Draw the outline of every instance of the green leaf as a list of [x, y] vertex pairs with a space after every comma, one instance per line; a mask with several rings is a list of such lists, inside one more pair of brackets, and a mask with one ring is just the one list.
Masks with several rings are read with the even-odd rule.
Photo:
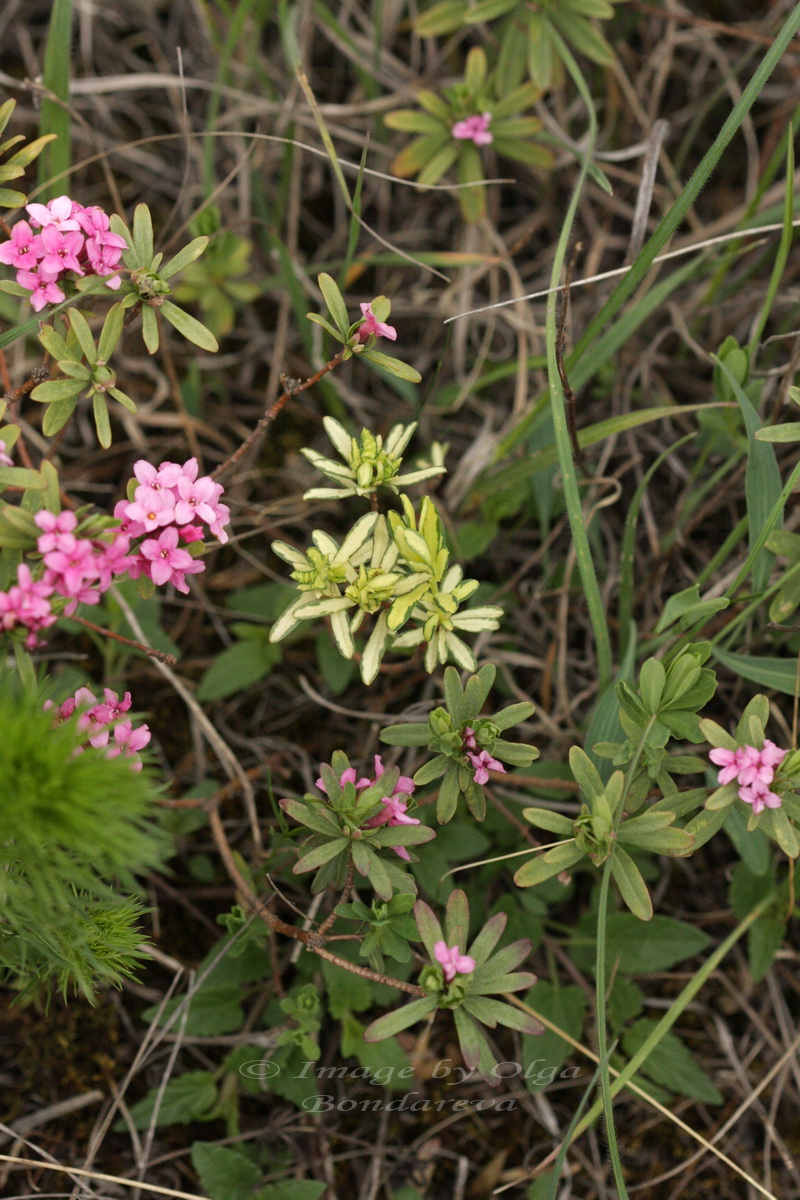
[[318, 274], [317, 281], [324, 300], [337, 328], [343, 337], [347, 337], [350, 324], [347, 308], [338, 286], [330, 275], [325, 272]]
[[532, 825], [572, 838], [574, 822], [564, 815], [548, 809], [531, 807], [523, 809], [522, 817]]
[[415, 383], [421, 382], [421, 376], [419, 372], [404, 362], [374, 349], [362, 350], [359, 357], [372, 362], [381, 369], [399, 378]]
[[133, 245], [140, 262], [149, 267], [152, 262], [154, 255], [153, 228], [151, 215], [148, 206], [141, 202], [135, 207], [133, 225]]
[[[586, 995], [582, 988], [570, 985], [561, 987], [546, 981], [540, 981], [525, 995], [525, 1003], [537, 1013], [553, 1022], [569, 1036], [577, 1040], [581, 1037], [586, 1006]], [[524, 1069], [523, 1074], [527, 1089], [534, 1094], [551, 1083], [573, 1050], [569, 1042], [546, 1027], [544, 1033], [533, 1036], [523, 1034], [521, 1059]]]
[[249, 1200], [319, 1200], [326, 1189], [327, 1185], [323, 1182], [308, 1180], [299, 1180], [285, 1179], [278, 1183], [268, 1184], [256, 1190]]
[[[748, 440], [748, 456], [745, 480], [745, 487], [751, 552], [758, 537], [762, 534], [772, 510], [782, 491], [781, 479], [773, 447], [756, 437], [760, 424], [760, 419], [750, 400], [724, 358], [711, 355], [722, 371], [740, 407], [745, 424]], [[757, 592], [763, 591], [768, 582], [775, 556], [763, 548], [753, 563], [752, 572], [753, 589]], [[780, 509], [774, 524], [783, 525], [783, 510]]]
[[573, 775], [587, 800], [592, 801], [603, 795], [604, 785], [596, 768], [588, 756], [580, 747], [572, 746], [569, 752], [569, 764]]
[[[101, 362], [108, 363], [118, 342], [122, 332], [125, 314], [125, 310], [120, 303], [116, 303], [111, 308], [106, 316], [98, 343], [97, 356]], [[73, 309], [72, 316], [76, 315]]]
[[142, 335], [146, 348], [151, 355], [157, 352], [159, 345], [159, 331], [156, 311], [150, 306], [145, 304], [142, 308]]
[[93, 412], [98, 439], [102, 448], [107, 449], [112, 444], [112, 436], [110, 422], [106, 400], [104, 394], [96, 392], [93, 397]]
[[[708, 945], [710, 939], [704, 932], [686, 923], [658, 914], [645, 924], [630, 913], [612, 914], [608, 919], [606, 929], [606, 959], [609, 964], [618, 963], [618, 970], [628, 974], [642, 974], [669, 969], [677, 963], [696, 955]], [[594, 941], [595, 916], [587, 914], [580, 922], [570, 949], [571, 956], [580, 969], [593, 970], [595, 958]], [[583, 944], [588, 934], [590, 944]]]
[[53, 436], [68, 422], [77, 404], [77, 396], [70, 399], [52, 402], [48, 407], [44, 415], [42, 423], [42, 431], [47, 436]]
[[758, 441], [772, 443], [792, 443], [800, 441], [800, 421], [787, 423], [764, 427], [757, 430], [754, 436]]
[[217, 339], [202, 323], [168, 300], [164, 300], [159, 310], [164, 318], [185, 338], [202, 349], [215, 353], [219, 349]]
[[169, 279], [180, 271], [203, 254], [209, 242], [209, 238], [205, 236], [196, 238], [185, 246], [172, 258], [164, 265], [159, 268], [159, 276], [163, 279]]
[[256, 1184], [261, 1177], [262, 1171], [253, 1161], [237, 1151], [215, 1143], [198, 1141], [193, 1143], [191, 1150], [192, 1164], [199, 1177], [203, 1188], [213, 1200], [249, 1200]]
[[653, 909], [651, 897], [639, 870], [633, 860], [621, 846], [617, 845], [614, 850], [610, 868], [625, 903], [633, 915], [640, 920], [649, 922], [653, 917]]
[[51, 403], [70, 399], [76, 397], [83, 391], [85, 386], [84, 382], [71, 379], [60, 379], [53, 381], [48, 381], [38, 385], [30, 393], [31, 399], [44, 403]]
[[368, 1026], [363, 1035], [366, 1042], [376, 1042], [391, 1037], [421, 1020], [436, 1009], [436, 999], [429, 997], [414, 1000], [414, 1001], [382, 1016]]
[[537, 885], [568, 869], [585, 856], [574, 840], [537, 855], [519, 869], [514, 876], [514, 882], [519, 887], [528, 887]]
[[93, 366], [97, 360], [97, 349], [86, 318], [76, 309], [71, 309], [69, 313], [70, 325], [78, 341], [84, 356], [89, 364]]
[[202, 678], [196, 693], [198, 701], [207, 701], [221, 699], [244, 691], [267, 676], [281, 659], [282, 653], [279, 647], [271, 644], [267, 641], [259, 642], [249, 640], [236, 643], [220, 652]]
[[[723, 1098], [706, 1073], [695, 1060], [686, 1046], [675, 1034], [668, 1031], [650, 1053], [640, 1069], [643, 1075], [673, 1092], [707, 1104], [723, 1104]], [[622, 1047], [630, 1058], [637, 1052], [659, 1023], [655, 1019], [641, 1018], [622, 1035]]]
[[[207, 1119], [207, 1115], [217, 1103], [217, 1089], [214, 1076], [208, 1071], [195, 1071], [186, 1073], [168, 1082], [162, 1096], [156, 1123], [157, 1127], [175, 1124], [188, 1124], [196, 1120]], [[160, 1088], [155, 1086], [142, 1100], [132, 1106], [129, 1113], [135, 1128], [142, 1130], [149, 1127]], [[115, 1131], [124, 1132], [127, 1126], [121, 1119], [114, 1126]]]
[[782, 658], [766, 656], [751, 656], [722, 650], [714, 645], [712, 652], [717, 661], [742, 678], [776, 691], [793, 696], [796, 688], [797, 658]]

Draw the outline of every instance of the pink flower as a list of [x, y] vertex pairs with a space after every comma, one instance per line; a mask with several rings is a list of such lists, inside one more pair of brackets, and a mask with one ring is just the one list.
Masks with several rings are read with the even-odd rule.
[[16, 279], [17, 283], [31, 292], [31, 305], [34, 311], [40, 311], [49, 303], [59, 303], [65, 299], [65, 294], [51, 278], [25, 269], [17, 270]]
[[130, 542], [129, 536], [122, 532], [117, 532], [111, 543], [99, 540], [93, 543], [95, 555], [95, 565], [99, 575], [98, 586], [101, 592], [107, 591], [113, 581], [113, 577], [127, 573], [135, 561], [134, 557], [129, 556]]
[[471, 974], [476, 968], [476, 961], [470, 956], [461, 954], [459, 946], [448, 947], [444, 940], [434, 943], [434, 956], [436, 960], [443, 968], [444, 979], [448, 983], [452, 982], [457, 974]]
[[721, 747], [710, 750], [709, 757], [712, 763], [723, 768], [718, 775], [718, 783], [723, 786], [738, 778], [739, 772], [744, 763], [742, 747], [738, 747], [733, 751]]
[[780, 796], [770, 790], [766, 784], [756, 780], [753, 784], [739, 788], [739, 798], [744, 802], [752, 805], [753, 811], [757, 816], [764, 808], [775, 809], [781, 807], [782, 801]]
[[[169, 489], [162, 491], [156, 492], [148, 487], [136, 488], [136, 500], [126, 503], [125, 512], [129, 519], [142, 525], [147, 532], [172, 524], [174, 520], [174, 497]], [[144, 498], [139, 498], [140, 491]]]
[[125, 534], [130, 538], [135, 538], [140, 536], [146, 532], [146, 527], [143, 522], [136, 521], [129, 517], [127, 513], [129, 502], [125, 500], [121, 500], [116, 503], [113, 513], [114, 517], [121, 522], [120, 527], [120, 532]]
[[456, 140], [472, 140], [477, 146], [493, 143], [493, 136], [488, 127], [492, 119], [492, 115], [489, 111], [482, 114], [477, 114], [457, 122], [452, 126], [451, 133]]
[[[354, 767], [349, 767], [344, 771], [340, 777], [340, 785], [343, 789], [347, 783], [353, 783], [357, 790], [371, 785], [372, 781], [368, 778], [357, 779], [357, 774]], [[316, 780], [316, 787], [327, 796], [327, 790], [321, 777]]]
[[385, 337], [390, 340], [396, 340], [397, 333], [395, 328], [383, 322], [379, 322], [374, 315], [370, 303], [361, 303], [360, 307], [364, 318], [363, 322], [359, 327], [357, 331], [358, 338], [361, 343], [365, 342], [373, 333], [376, 337]]
[[177, 548], [178, 536], [178, 529], [173, 525], [164, 529], [157, 539], [146, 539], [139, 548], [139, 555], [145, 559], [148, 565], [145, 569], [155, 584], [160, 585], [171, 581], [181, 592], [188, 592], [188, 586], [185, 582], [185, 574], [199, 573], [204, 570], [204, 565], [193, 559], [187, 551]]
[[32, 223], [37, 228], [45, 228], [51, 226], [62, 231], [75, 231], [79, 229], [79, 224], [73, 215], [73, 202], [68, 196], [60, 196], [44, 205], [36, 203], [26, 205], [26, 210], [30, 214]]
[[0, 438], [0, 465], [5, 466], [13, 466], [13, 460], [6, 452], [6, 444], [4, 440]]
[[216, 486], [209, 476], [192, 481], [183, 474], [177, 481], [178, 500], [175, 505], [175, 521], [180, 525], [189, 525], [196, 519], [211, 525], [216, 519], [217, 515], [214, 503]]
[[[62, 541], [64, 535], [72, 536], [77, 525], [77, 518], [71, 510], [65, 510], [58, 514], [54, 514], [46, 510], [40, 510], [34, 517], [35, 524], [43, 531], [37, 540], [37, 549], [43, 555], [51, 551], [63, 548]], [[70, 541], [63, 544], [69, 546]]]
[[39, 268], [39, 273], [49, 273], [56, 277], [65, 271], [70, 270], [80, 275], [85, 274], [77, 256], [83, 248], [84, 242], [83, 235], [78, 231], [61, 232], [54, 224], [43, 228], [40, 238], [42, 246], [46, 252], [43, 256]]
[[481, 750], [479, 754], [467, 749], [466, 755], [470, 763], [475, 769], [473, 780], [480, 785], [486, 784], [489, 779], [489, 770], [505, 773], [505, 766], [500, 762], [492, 757], [486, 750]]
[[187, 544], [197, 541], [202, 541], [204, 536], [202, 527], [190, 524], [179, 528], [179, 534], [182, 541]]
[[0, 247], [0, 262], [16, 268], [35, 268], [36, 263], [43, 255], [40, 236], [34, 234], [27, 221], [23, 220], [16, 223], [11, 232], [11, 239]]

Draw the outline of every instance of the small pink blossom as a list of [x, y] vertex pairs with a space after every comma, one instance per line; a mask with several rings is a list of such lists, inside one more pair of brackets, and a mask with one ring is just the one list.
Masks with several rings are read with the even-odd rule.
[[172, 581], [181, 592], [189, 592], [184, 578], [185, 574], [193, 574], [204, 570], [204, 565], [193, 559], [187, 551], [177, 548], [178, 538], [178, 531], [173, 525], [162, 530], [157, 539], [146, 539], [139, 548], [139, 553], [149, 564], [149, 576], [157, 586]]
[[455, 978], [456, 974], [471, 974], [476, 968], [476, 961], [470, 956], [461, 953], [458, 946], [448, 947], [444, 940], [434, 943], [434, 956], [437, 962], [442, 966], [445, 981], [450, 984]]
[[215, 494], [215, 485], [209, 476], [192, 481], [183, 474], [177, 481], [178, 500], [175, 505], [175, 521], [180, 525], [187, 525], [197, 519], [211, 525], [217, 518], [216, 509], [213, 505]]
[[[174, 523], [174, 497], [169, 489], [155, 493], [149, 488], [136, 488], [137, 495], [135, 500], [126, 504], [125, 513], [129, 519], [141, 524], [148, 533], [161, 527]], [[139, 498], [140, 491], [144, 495], [144, 500]]]
[[53, 280], [44, 275], [38, 274], [28, 270], [22, 269], [17, 271], [16, 278], [17, 283], [32, 293], [30, 302], [34, 311], [40, 311], [48, 304], [62, 302], [65, 298], [65, 294]]
[[5, 466], [14, 466], [13, 460], [6, 452], [6, 444], [4, 440], [0, 438], [0, 465]]
[[494, 138], [488, 127], [493, 116], [489, 111], [482, 114], [477, 114], [457, 122], [451, 127], [451, 135], [458, 140], [471, 140], [477, 146], [491, 144]]
[[502, 763], [495, 759], [485, 749], [477, 753], [468, 749], [466, 755], [470, 763], [475, 769], [473, 780], [480, 785], [486, 784], [489, 779], [489, 770], [505, 773], [505, 767]]
[[46, 205], [35, 203], [26, 205], [26, 209], [30, 216], [32, 224], [36, 227], [46, 228], [52, 226], [61, 231], [74, 231], [80, 228], [78, 221], [73, 215], [73, 201], [65, 195], [52, 200]]
[[361, 343], [365, 342], [373, 333], [376, 337], [384, 337], [393, 341], [397, 338], [396, 329], [386, 323], [378, 321], [373, 313], [371, 303], [361, 303], [360, 307], [364, 318], [363, 322], [359, 327], [357, 331], [358, 338]]
[[85, 273], [78, 259], [84, 244], [83, 235], [78, 231], [63, 232], [54, 225], [49, 225], [43, 229], [40, 236], [42, 247], [46, 253], [42, 257], [39, 266], [39, 274], [48, 273], [56, 278], [64, 271], [70, 270], [81, 276]]
[[764, 808], [775, 809], [781, 807], [782, 801], [780, 796], [769, 789], [768, 785], [757, 780], [750, 785], [739, 787], [739, 798], [744, 802], [752, 805], [754, 814], [758, 815]]
[[40, 237], [34, 234], [27, 221], [23, 220], [16, 223], [11, 232], [11, 236], [9, 241], [0, 246], [0, 262], [19, 269], [34, 268], [38, 260], [42, 257], [43, 251]]

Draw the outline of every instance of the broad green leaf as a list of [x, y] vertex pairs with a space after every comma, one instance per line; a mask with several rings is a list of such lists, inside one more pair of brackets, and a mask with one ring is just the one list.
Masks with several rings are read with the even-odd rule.
[[436, 1009], [436, 1002], [434, 998], [426, 997], [414, 1001], [386, 1014], [370, 1024], [364, 1032], [364, 1041], [371, 1042], [381, 1041], [398, 1033], [426, 1017]]
[[[617, 962], [620, 972], [634, 975], [666, 970], [678, 963], [697, 954], [707, 946], [710, 939], [706, 933], [688, 924], [657, 913], [650, 922], [644, 923], [629, 913], [618, 913], [608, 917], [606, 928], [606, 961], [611, 965]], [[594, 915], [586, 914], [579, 922], [570, 947], [570, 954], [581, 969], [594, 971], [595, 961], [594, 934], [596, 923]]]
[[623, 900], [634, 916], [643, 921], [650, 921], [654, 915], [651, 897], [639, 870], [633, 860], [621, 846], [617, 845], [614, 849], [610, 870], [618, 886]]
[[[687, 1047], [674, 1033], [666, 1032], [639, 1069], [643, 1075], [673, 1092], [707, 1104], [718, 1105], [723, 1103], [723, 1098], [706, 1073], [695, 1060]], [[643, 1044], [659, 1023], [651, 1018], [641, 1018], [622, 1035], [622, 1046], [627, 1056], [632, 1057]]]
[[205, 250], [210, 239], [204, 235], [194, 239], [180, 250], [176, 255], [160, 268], [158, 274], [163, 279], [169, 279], [199, 257]]
[[51, 380], [38, 385], [30, 393], [31, 399], [44, 403], [49, 403], [66, 400], [76, 397], [84, 390], [84, 382], [68, 379]]
[[151, 215], [148, 206], [141, 202], [135, 207], [133, 225], [133, 245], [140, 261], [149, 267], [152, 262], [154, 255], [153, 228]]
[[280, 648], [267, 642], [244, 641], [236, 643], [220, 652], [202, 678], [197, 690], [197, 700], [204, 701], [221, 699], [244, 691], [267, 676], [283, 656]]
[[722, 650], [714, 645], [712, 652], [716, 659], [735, 674], [759, 685], [794, 697], [796, 689], [797, 671], [797, 658], [782, 658], [767, 656], [751, 656]]
[[330, 274], [323, 272], [317, 276], [317, 281], [324, 300], [336, 326], [343, 337], [347, 336], [350, 324], [347, 308], [340, 290]]
[[174, 326], [179, 333], [189, 341], [201, 348], [210, 352], [215, 352], [219, 349], [217, 339], [202, 323], [168, 300], [164, 300], [159, 310], [164, 318]]
[[261, 1168], [254, 1162], [236, 1150], [211, 1142], [194, 1141], [191, 1150], [192, 1164], [199, 1177], [203, 1188], [213, 1200], [251, 1200], [254, 1187], [262, 1175]]
[[369, 360], [381, 369], [395, 376], [413, 383], [420, 383], [422, 377], [418, 371], [402, 361], [374, 349], [369, 349], [361, 352], [359, 357]]
[[101, 446], [106, 449], [112, 444], [112, 438], [111, 429], [107, 405], [105, 397], [102, 393], [96, 392], [93, 397], [93, 412], [98, 439]]

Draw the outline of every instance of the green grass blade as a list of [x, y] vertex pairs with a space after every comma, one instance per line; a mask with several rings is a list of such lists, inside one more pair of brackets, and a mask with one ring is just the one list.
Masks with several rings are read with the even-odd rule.
[[[62, 193], [64, 182], [48, 182], [67, 174], [71, 166], [70, 116], [68, 110], [55, 100], [43, 99], [41, 105], [39, 129], [40, 136], [55, 134], [55, 139], [46, 145], [38, 161], [39, 202], [46, 202]], [[66, 105], [69, 101], [71, 28], [72, 24], [72, 0], [53, 0], [45, 52], [42, 82], [45, 88]]]
[[775, 555], [760, 548], [757, 557], [752, 556], [753, 547], [758, 539], [760, 546], [775, 524], [783, 524], [783, 506], [777, 504], [781, 494], [781, 480], [773, 446], [769, 443], [757, 440], [755, 436], [762, 423], [753, 405], [724, 361], [716, 356], [712, 356], [724, 374], [739, 404], [745, 424], [748, 440], [748, 457], [746, 470], [745, 485], [753, 575], [753, 589], [757, 592], [763, 591], [768, 582]]
[[[579, 571], [595, 639], [600, 690], [604, 689], [610, 681], [612, 665], [611, 647], [607, 621], [587, 534], [567, 422], [565, 397], [556, 359], [557, 319], [557, 291], [551, 290], [548, 299], [546, 314], [547, 369], [556, 446], [566, 507]], [[581, 170], [569, 204], [556, 248], [551, 276], [551, 289], [557, 288], [563, 269], [577, 208], [589, 171], [590, 161], [597, 135], [597, 121], [591, 97], [581, 74], [567, 47], [559, 38], [561, 54], [586, 107], [589, 123], [586, 151], [582, 159]]]
[[620, 579], [618, 605], [618, 615], [620, 634], [620, 657], [624, 658], [631, 634], [634, 587], [634, 558], [636, 526], [643, 497], [652, 477], [667, 457], [696, 435], [689, 433], [669, 447], [654, 461], [645, 474], [637, 488], [627, 514], [623, 535], [620, 558]]
[[619, 283], [598, 315], [589, 325], [572, 353], [568, 364], [577, 363], [593, 343], [604, 326], [613, 318], [643, 280], [653, 261], [680, 226], [690, 208], [707, 182], [784, 53], [800, 27], [800, 4], [796, 4], [735, 105], [714, 142], [693, 173], [680, 195], [637, 257], [630, 272]]
[[749, 347], [749, 362], [752, 369], [762, 336], [774, 302], [787, 261], [794, 233], [794, 171], [795, 167], [794, 146], [795, 119], [790, 121], [786, 152], [786, 185], [783, 218], [783, 228], [769, 283], [760, 314], [752, 335]]

